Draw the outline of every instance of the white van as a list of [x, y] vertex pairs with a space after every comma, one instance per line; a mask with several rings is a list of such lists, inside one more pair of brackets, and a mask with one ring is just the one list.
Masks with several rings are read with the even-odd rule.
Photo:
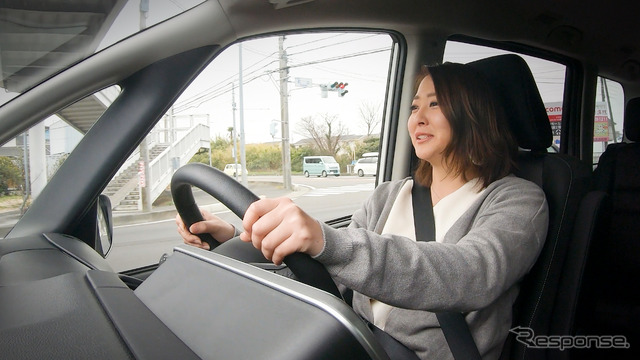
[[340, 176], [340, 167], [338, 162], [331, 156], [308, 156], [303, 158], [303, 173], [306, 178], [312, 175], [325, 177], [330, 174], [336, 176]]
[[[230, 176], [235, 177], [236, 175], [241, 176], [242, 174], [242, 165], [240, 164], [226, 164], [224, 169], [223, 172]], [[248, 170], [247, 172], [247, 177], [248, 175]]]
[[366, 175], [371, 175], [375, 176], [377, 173], [378, 161], [377, 152], [376, 156], [372, 156], [364, 157], [359, 159], [354, 166], [353, 170], [358, 176], [362, 177]]
[[356, 174], [361, 177], [366, 175], [370, 175], [377, 176], [378, 158], [378, 152], [367, 152], [362, 154], [362, 157], [354, 164], [353, 171]]

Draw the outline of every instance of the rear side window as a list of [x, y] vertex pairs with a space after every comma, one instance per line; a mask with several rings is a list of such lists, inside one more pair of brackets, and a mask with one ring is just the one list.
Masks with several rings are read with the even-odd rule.
[[597, 164], [599, 158], [609, 144], [623, 142], [624, 95], [623, 87], [617, 82], [600, 77], [599, 76], [597, 84], [594, 123], [593, 152], [593, 165]]
[[[530, 68], [546, 108], [553, 134], [553, 145], [547, 150], [550, 152], [557, 152], [562, 144], [560, 142], [562, 131], [562, 112], [565, 83], [566, 66], [558, 63], [522, 54], [517, 54], [525, 60]], [[445, 50], [444, 61], [466, 63], [481, 59], [503, 54], [514, 53], [505, 50], [453, 41], [448, 41]]]

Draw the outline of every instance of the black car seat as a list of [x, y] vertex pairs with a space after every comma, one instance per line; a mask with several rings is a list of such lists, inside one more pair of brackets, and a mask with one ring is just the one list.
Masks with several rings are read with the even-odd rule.
[[[521, 291], [514, 308], [514, 319], [512, 331], [503, 351], [502, 359], [541, 359], [566, 358], [568, 353], [557, 350], [533, 348], [516, 339], [517, 329], [530, 329], [534, 335], [569, 335], [572, 329], [575, 299], [578, 295], [578, 279], [582, 273], [581, 269], [568, 269], [568, 265], [581, 267], [584, 262], [584, 257], [577, 261], [565, 261], [568, 255], [577, 214], [585, 194], [589, 191], [592, 172], [590, 165], [568, 155], [547, 153], [547, 148], [552, 144], [552, 133], [546, 110], [529, 67], [521, 57], [509, 53], [469, 63], [485, 75], [503, 102], [510, 127], [520, 148], [515, 174], [539, 185], [545, 192], [549, 207], [549, 226], [546, 242], [536, 263], [521, 285]], [[594, 213], [602, 200], [601, 196], [581, 210], [588, 214]]]
[[640, 98], [635, 98], [627, 102], [624, 119], [624, 134], [629, 142], [610, 144], [600, 158], [594, 173], [594, 187], [611, 195], [611, 216], [606, 218], [605, 232], [594, 241], [593, 249], [585, 275], [585, 290], [580, 302], [580, 310], [576, 320], [581, 332], [588, 334], [613, 335], [624, 335], [632, 348], [621, 350], [595, 351], [581, 352], [581, 357], [640, 358], [640, 292], [637, 285], [640, 274], [640, 219]]

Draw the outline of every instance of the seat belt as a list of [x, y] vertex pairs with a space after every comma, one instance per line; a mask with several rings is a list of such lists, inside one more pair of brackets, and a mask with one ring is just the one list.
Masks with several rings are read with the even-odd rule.
[[[455, 360], [480, 360], [481, 356], [473, 339], [469, 328], [462, 314], [458, 312], [439, 312], [435, 313], [448, 345], [453, 355]], [[435, 225], [430, 188], [424, 186], [414, 179], [412, 189], [412, 201], [416, 241], [435, 241]]]
[[367, 325], [373, 334], [387, 354], [391, 360], [420, 360], [416, 353], [384, 331], [368, 321], [364, 320]]

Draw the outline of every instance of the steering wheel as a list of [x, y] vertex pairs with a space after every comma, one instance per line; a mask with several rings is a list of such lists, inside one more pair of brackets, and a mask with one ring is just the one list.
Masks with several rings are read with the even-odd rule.
[[[174, 174], [171, 181], [171, 191], [173, 200], [178, 212], [188, 228], [194, 223], [204, 220], [193, 196], [192, 186], [198, 187], [221, 202], [239, 217], [243, 218], [246, 211], [251, 204], [260, 198], [255, 194], [235, 180], [218, 169], [199, 163], [192, 163], [181, 167]], [[284, 262], [299, 281], [330, 293], [342, 299], [342, 297], [326, 268], [320, 263], [305, 253], [295, 253], [285, 257]], [[256, 258], [266, 263], [266, 258], [253, 246], [238, 239], [231, 239], [224, 243], [234, 242], [231, 247], [233, 255], [227, 255], [240, 260], [258, 262]], [[208, 244], [213, 252], [221, 243], [216, 240], [209, 234], [199, 234], [200, 239]]]

